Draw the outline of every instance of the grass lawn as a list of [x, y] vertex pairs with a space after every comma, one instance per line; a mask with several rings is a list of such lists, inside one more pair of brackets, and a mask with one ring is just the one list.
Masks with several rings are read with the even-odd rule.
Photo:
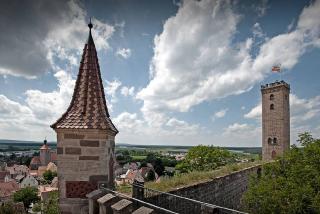
[[132, 156], [134, 162], [135, 161], [140, 161], [144, 160], [147, 156]]

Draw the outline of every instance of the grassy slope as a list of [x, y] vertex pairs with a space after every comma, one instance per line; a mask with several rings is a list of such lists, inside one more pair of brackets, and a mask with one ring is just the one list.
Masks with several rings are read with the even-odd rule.
[[[209, 181], [215, 178], [227, 175], [233, 172], [241, 170], [258, 165], [262, 163], [260, 160], [255, 162], [232, 164], [221, 167], [219, 169], [210, 171], [196, 171], [184, 174], [180, 174], [167, 179], [162, 180], [160, 183], [150, 182], [145, 183], [145, 187], [165, 192], [188, 186], [191, 186], [195, 184]], [[129, 194], [131, 194], [131, 186], [122, 186], [117, 188], [117, 191]]]

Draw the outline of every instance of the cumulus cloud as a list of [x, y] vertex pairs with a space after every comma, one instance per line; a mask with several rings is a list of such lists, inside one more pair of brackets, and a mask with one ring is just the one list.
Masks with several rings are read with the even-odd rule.
[[241, 123], [234, 123], [225, 128], [222, 135], [223, 136], [229, 138], [229, 141], [233, 139], [233, 140], [237, 142], [245, 143], [247, 142], [242, 142], [242, 140], [253, 141], [251, 142], [252, 144], [250, 145], [259, 145], [259, 142], [261, 142], [261, 127], [257, 127], [246, 123], [239, 124]]
[[144, 121], [143, 121], [139, 119], [138, 118], [136, 113], [123, 112], [117, 116], [114, 120], [115, 125], [121, 130], [124, 132], [135, 133], [141, 133], [143, 129]]
[[133, 86], [129, 88], [130, 87], [125, 86], [121, 88], [121, 94], [125, 96], [125, 97], [129, 96], [133, 96], [135, 91], [135, 87], [133, 87]]
[[231, 95], [237, 95], [249, 90], [257, 83], [267, 76], [272, 65], [281, 63], [283, 69], [291, 69], [308, 48], [319, 47], [320, 23], [320, 13], [316, 13], [320, 8], [320, 1], [313, 2], [310, 6], [304, 8], [298, 20], [296, 28], [289, 33], [284, 33], [264, 41], [259, 50], [258, 54], [254, 56], [250, 54], [254, 40], [250, 37], [241, 42], [234, 44], [232, 40], [237, 30], [237, 25], [240, 20], [240, 16], [234, 12], [231, 2], [203, 0], [204, 1], [184, 1], [175, 16], [168, 19], [164, 25], [163, 32], [154, 38], [154, 55], [150, 67], [150, 81], [148, 85], [137, 93], [137, 98], [143, 100], [144, 104], [141, 110], [146, 118], [153, 123], [162, 123], [166, 120], [166, 112], [171, 111], [187, 112], [194, 106], [203, 102], [225, 97]]
[[[0, 11], [0, 16], [1, 20], [0, 27], [5, 30], [0, 36], [0, 43], [2, 44], [0, 52], [0, 74], [23, 76], [29, 78], [35, 78], [45, 72], [57, 69], [56, 62], [61, 61], [66, 62], [70, 65], [77, 65], [83, 44], [88, 35], [86, 12], [78, 1], [40, 1], [36, 0], [31, 2], [11, 1], [3, 2]], [[114, 31], [113, 27], [96, 19], [93, 19], [95, 29], [93, 33], [96, 45], [98, 50], [108, 48], [108, 38], [110, 38]]]
[[246, 118], [255, 119], [261, 119], [262, 113], [262, 105], [261, 101], [258, 105], [253, 108], [247, 113], [243, 116]]
[[129, 58], [131, 55], [131, 49], [127, 48], [118, 48], [116, 54], [116, 55], [121, 57], [125, 59]]
[[[58, 71], [54, 75], [58, 82], [58, 88], [51, 92], [44, 92], [37, 90], [28, 90], [25, 92], [26, 98], [23, 104], [11, 100], [4, 95], [0, 95], [0, 136], [6, 136], [6, 138], [18, 139], [31, 139], [29, 138], [40, 140], [44, 138], [44, 135], [50, 134], [49, 138], [54, 139], [53, 132], [49, 126], [64, 113], [68, 106], [72, 96], [75, 80], [71, 78], [71, 75], [62, 70]], [[15, 135], [19, 132], [19, 136]]]
[[116, 79], [114, 80], [110, 82], [111, 81], [106, 81], [107, 85], [105, 87], [105, 92], [106, 94], [111, 96], [111, 103], [116, 103], [117, 101], [116, 93], [122, 84], [119, 80]]

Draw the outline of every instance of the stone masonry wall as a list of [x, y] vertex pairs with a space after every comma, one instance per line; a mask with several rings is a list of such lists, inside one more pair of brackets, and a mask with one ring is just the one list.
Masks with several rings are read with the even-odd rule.
[[[219, 206], [236, 209], [239, 209], [240, 202], [243, 194], [247, 189], [250, 175], [253, 174], [257, 174], [261, 169], [261, 165], [259, 165], [232, 173], [228, 175], [216, 178], [211, 181], [200, 183], [190, 186], [181, 188], [177, 190], [170, 191], [169, 193], [189, 198]], [[150, 202], [156, 203], [158, 202], [157, 206], [167, 207], [171, 206], [168, 204], [160, 204], [163, 203], [170, 203], [170, 200], [158, 200], [163, 196], [159, 195], [151, 198]], [[174, 206], [182, 206], [177, 209], [184, 213], [184, 211], [190, 209], [187, 207], [189, 203], [179, 203]]]
[[88, 131], [80, 130], [79, 131], [59, 130], [57, 133], [58, 140], [57, 147], [58, 183], [59, 181], [59, 201], [60, 211], [63, 213], [79, 213], [82, 207], [86, 207], [88, 203], [86, 198], [86, 194], [98, 188], [99, 183], [103, 183], [112, 188], [110, 185], [113, 184], [113, 176], [114, 140], [114, 136], [103, 131], [95, 130]]

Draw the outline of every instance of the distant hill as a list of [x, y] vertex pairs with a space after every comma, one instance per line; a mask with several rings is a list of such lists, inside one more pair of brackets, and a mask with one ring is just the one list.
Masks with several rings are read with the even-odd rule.
[[[175, 151], [173, 150], [182, 151], [186, 151], [194, 146], [167, 145], [140, 145], [128, 144], [116, 143], [117, 148], [137, 149], [158, 150], [166, 150]], [[0, 148], [4, 146], [6, 147], [10, 146], [28, 148], [38, 148], [42, 143], [43, 145], [43, 141], [30, 141], [14, 140], [0, 139]], [[257, 154], [261, 154], [262, 148], [260, 147], [220, 147], [223, 148], [233, 151], [237, 151], [247, 153]], [[48, 142], [48, 145], [55, 149], [56, 146], [56, 142]]]

